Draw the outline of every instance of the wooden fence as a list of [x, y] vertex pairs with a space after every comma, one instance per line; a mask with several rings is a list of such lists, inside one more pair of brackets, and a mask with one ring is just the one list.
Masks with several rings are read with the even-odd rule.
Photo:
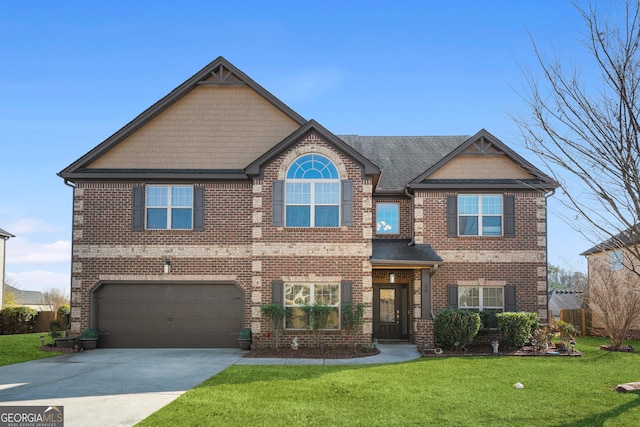
[[586, 336], [591, 335], [592, 323], [592, 315], [591, 310], [587, 309], [560, 309], [560, 320], [565, 322], [570, 323], [579, 330], [582, 336]]

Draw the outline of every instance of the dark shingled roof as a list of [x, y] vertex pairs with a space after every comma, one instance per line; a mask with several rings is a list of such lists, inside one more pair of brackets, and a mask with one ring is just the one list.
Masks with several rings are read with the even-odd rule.
[[372, 243], [373, 250], [372, 251], [371, 262], [375, 265], [396, 265], [400, 264], [415, 265], [432, 265], [444, 263], [442, 259], [428, 244], [418, 244], [409, 246], [410, 239], [374, 239]]
[[556, 317], [560, 316], [560, 309], [579, 309], [583, 307], [584, 295], [582, 292], [571, 290], [554, 290], [551, 291], [548, 303], [548, 308], [552, 315]]
[[23, 290], [13, 287], [9, 285], [5, 285], [5, 289], [13, 294], [16, 298], [16, 302], [20, 305], [41, 305], [45, 304], [44, 299], [44, 293], [39, 291], [33, 291]]
[[640, 241], [640, 225], [636, 225], [635, 230], [632, 228], [628, 229], [594, 246], [580, 254], [582, 256], [623, 248], [632, 244], [639, 243]]
[[365, 156], [382, 169], [382, 173], [376, 191], [403, 191], [405, 186], [470, 138], [470, 136], [374, 136], [340, 135], [338, 137]]

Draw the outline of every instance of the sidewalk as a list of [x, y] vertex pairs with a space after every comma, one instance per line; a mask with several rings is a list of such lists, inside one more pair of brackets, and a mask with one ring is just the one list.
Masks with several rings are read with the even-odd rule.
[[372, 364], [384, 364], [402, 362], [417, 359], [421, 357], [417, 349], [415, 344], [378, 344], [379, 354], [373, 356], [345, 359], [315, 359], [293, 358], [243, 358], [234, 363], [236, 365], [349, 365]]

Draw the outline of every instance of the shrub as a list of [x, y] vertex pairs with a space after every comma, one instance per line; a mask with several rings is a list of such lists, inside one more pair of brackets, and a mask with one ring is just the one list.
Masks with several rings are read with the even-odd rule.
[[506, 312], [496, 314], [497, 322], [497, 327], [500, 338], [501, 344], [508, 348], [518, 348], [523, 346], [529, 339], [532, 333], [531, 318], [531, 313], [519, 312]]
[[467, 344], [471, 343], [478, 333], [480, 326], [480, 317], [479, 313], [469, 311], [460, 309], [454, 310], [448, 309], [438, 312], [434, 324], [435, 339], [438, 345], [446, 349], [463, 349]]
[[246, 328], [246, 329], [241, 330], [238, 336], [238, 339], [245, 340], [249, 340], [252, 338], [252, 334], [250, 329]]
[[271, 325], [271, 329], [270, 333], [271, 339], [271, 348], [278, 349], [278, 343], [280, 334], [284, 327], [284, 319], [286, 314], [286, 310], [283, 306], [271, 303], [261, 306], [261, 313], [264, 314]]
[[49, 324], [49, 334], [52, 338], [56, 338], [61, 337], [64, 335], [65, 328], [63, 323], [59, 320], [52, 320]]
[[34, 309], [24, 306], [11, 306], [5, 308], [0, 312], [3, 318], [3, 324], [4, 334], [20, 334], [33, 332], [37, 318], [38, 312]]
[[534, 335], [533, 334], [540, 329], [540, 323], [538, 313], [532, 312], [526, 312], [530, 319], [531, 324], [530, 331], [530, 335]]
[[66, 329], [69, 324], [70, 311], [70, 307], [68, 304], [64, 304], [60, 306], [59, 306], [56, 312], [56, 316], [57, 320], [61, 321], [64, 329]]
[[302, 306], [301, 308], [314, 337], [314, 348], [321, 348], [321, 330], [326, 329], [328, 323], [329, 317], [333, 311], [332, 307], [326, 305], [315, 303], [316, 304]]
[[99, 336], [98, 332], [96, 329], [92, 328], [87, 328], [82, 332], [81, 337], [81, 338], [97, 339]]

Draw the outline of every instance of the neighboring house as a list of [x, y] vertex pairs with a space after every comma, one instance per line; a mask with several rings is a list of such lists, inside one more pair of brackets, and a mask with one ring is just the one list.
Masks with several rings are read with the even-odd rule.
[[12, 293], [15, 298], [17, 305], [29, 307], [34, 309], [39, 312], [42, 311], [51, 311], [51, 305], [45, 303], [44, 293], [39, 291], [31, 291], [23, 290], [13, 287], [9, 285], [5, 285], [5, 289], [11, 293]]
[[549, 292], [549, 300], [548, 305], [549, 315], [559, 320], [560, 318], [560, 311], [568, 309], [579, 309], [583, 308], [584, 300], [584, 292], [573, 290], [561, 290], [555, 289]]
[[5, 277], [6, 246], [6, 242], [9, 238], [16, 237], [5, 230], [0, 229], [0, 309], [4, 308], [4, 300], [5, 282], [6, 278]]
[[[613, 281], [620, 283], [630, 283], [636, 286], [640, 285], [640, 280], [635, 272], [638, 260], [636, 255], [640, 249], [640, 229], [633, 227], [595, 245], [595, 246], [579, 254], [587, 258], [589, 288], [596, 286], [606, 286]], [[595, 314], [592, 321], [592, 335], [605, 335], [603, 324]], [[634, 326], [630, 332], [629, 338], [640, 339], [640, 328]], [[596, 313], [598, 307], [590, 307]]]
[[78, 332], [90, 325], [100, 329], [105, 347], [232, 347], [241, 328], [251, 327], [255, 344], [265, 344], [270, 329], [260, 307], [271, 302], [286, 307], [285, 343], [297, 336], [302, 344], [310, 342], [302, 305], [319, 303], [333, 307], [324, 339], [326, 343], [344, 343], [347, 335], [340, 311], [349, 303], [365, 304], [365, 321], [354, 340], [405, 340], [421, 346], [434, 344], [432, 319], [438, 310], [449, 307], [496, 311], [519, 310], [536, 312], [547, 321], [546, 196], [558, 185], [484, 129], [472, 136], [417, 137], [389, 137], [337, 136], [313, 120], [305, 119], [220, 56], [111, 136], [58, 174], [73, 188], [72, 331]]

